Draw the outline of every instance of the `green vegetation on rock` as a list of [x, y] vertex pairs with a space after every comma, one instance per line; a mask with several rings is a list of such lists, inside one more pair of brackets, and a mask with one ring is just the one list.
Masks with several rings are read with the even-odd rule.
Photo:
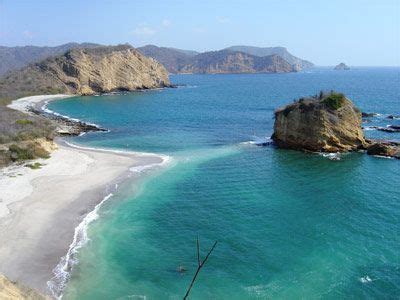
[[19, 119], [14, 122], [19, 125], [24, 125], [33, 124], [33, 121], [32, 120], [24, 119]]
[[44, 165], [40, 164], [42, 163], [37, 162], [30, 164], [26, 164], [25, 167], [27, 167], [31, 169], [39, 169]]
[[345, 98], [344, 94], [340, 93], [332, 92], [331, 93], [322, 99], [322, 103], [326, 104], [328, 107], [334, 110], [336, 110], [343, 106], [345, 102]]

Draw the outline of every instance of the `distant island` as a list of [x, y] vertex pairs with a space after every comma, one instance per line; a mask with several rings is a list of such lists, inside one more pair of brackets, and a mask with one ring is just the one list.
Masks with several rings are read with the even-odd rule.
[[342, 62], [342, 63], [339, 64], [334, 67], [334, 70], [350, 70], [350, 67], [346, 65], [346, 64]]
[[[313, 67], [313, 63], [294, 56], [284, 47], [270, 47], [234, 46], [217, 51], [211, 51], [200, 53], [196, 51], [165, 47], [160, 47], [152, 45], [142, 46], [136, 49], [144, 55], [153, 58], [162, 64], [167, 70], [170, 73], [176, 74], [181, 73], [271, 73], [294, 72]], [[55, 56], [61, 55], [70, 50], [82, 48], [93, 48], [104, 47], [103, 45], [92, 43], [70, 43], [53, 47], [23, 46], [25, 47], [6, 47], [0, 46], [0, 76], [10, 71], [20, 69], [32, 63], [36, 63], [44, 59]]]

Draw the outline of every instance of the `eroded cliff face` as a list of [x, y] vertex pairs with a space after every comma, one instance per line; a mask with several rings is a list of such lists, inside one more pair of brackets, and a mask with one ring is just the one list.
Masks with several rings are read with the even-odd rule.
[[353, 104], [349, 99], [340, 94], [332, 94], [303, 99], [279, 109], [275, 113], [275, 119], [273, 140], [279, 147], [300, 150], [332, 152], [339, 152], [363, 149], [367, 146], [361, 126], [361, 113]]
[[153, 59], [145, 57], [133, 48], [129, 46], [118, 46], [114, 47], [102, 47], [90, 49], [74, 49], [61, 56], [42, 65], [42, 69], [47, 73], [54, 75], [67, 88], [69, 92], [87, 95], [98, 93], [105, 93], [115, 91], [130, 91], [138, 89], [146, 89], [162, 87], [169, 85], [168, 73], [164, 67]]
[[148, 89], [170, 86], [167, 70], [154, 59], [146, 57], [129, 45], [121, 45], [79, 49], [73, 49], [62, 55], [50, 58], [28, 66], [24, 69], [12, 72], [3, 78], [0, 82], [0, 97], [13, 99], [29, 95], [62, 93], [88, 95], [118, 91], [131, 91], [139, 89]]

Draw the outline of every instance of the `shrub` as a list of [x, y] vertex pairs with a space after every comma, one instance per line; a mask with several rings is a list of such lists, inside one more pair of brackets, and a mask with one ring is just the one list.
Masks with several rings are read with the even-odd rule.
[[16, 124], [21, 125], [26, 125], [33, 124], [33, 121], [26, 119], [19, 119], [15, 121]]
[[345, 96], [343, 95], [345, 94], [332, 92], [321, 101], [330, 108], [334, 110], [336, 110], [340, 108], [345, 102]]
[[39, 169], [44, 165], [40, 164], [42, 163], [36, 162], [32, 164], [26, 164], [25, 166], [30, 168], [33, 169]]
[[49, 152], [48, 152], [44, 149], [38, 145], [37, 145], [30, 143], [25, 145], [21, 145], [13, 144], [9, 146], [9, 155], [12, 161], [20, 161], [33, 159], [38, 158], [49, 158]]
[[9, 148], [10, 156], [13, 161], [16, 161], [33, 159], [35, 158], [33, 149], [31, 148], [24, 148], [19, 146], [15, 144], [12, 144]]

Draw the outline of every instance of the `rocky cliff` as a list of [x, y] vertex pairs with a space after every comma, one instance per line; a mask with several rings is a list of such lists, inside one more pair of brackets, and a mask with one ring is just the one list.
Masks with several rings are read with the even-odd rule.
[[292, 65], [296, 65], [301, 69], [305, 69], [314, 67], [314, 64], [311, 62], [297, 57], [293, 55], [284, 47], [265, 47], [243, 46], [232, 46], [225, 49], [226, 50], [237, 51], [242, 52], [256, 56], [265, 57], [265, 56], [276, 55], [280, 56]]
[[264, 48], [245, 46], [234, 46], [222, 50], [199, 53], [192, 51], [163, 47], [159, 47], [152, 45], [148, 45], [137, 49], [143, 54], [154, 58], [165, 66], [170, 73], [246, 73], [269, 72], [288, 72], [297, 71], [315, 66], [310, 62], [296, 57], [290, 54], [285, 47], [270, 47]]
[[273, 140], [279, 147], [300, 150], [331, 152], [337, 152], [348, 151], [365, 148], [367, 146], [361, 126], [361, 113], [345, 95], [332, 92], [328, 94], [322, 93], [318, 96], [303, 98], [296, 102], [279, 109], [275, 113], [275, 119]]
[[28, 66], [23, 69], [10, 73], [0, 81], [0, 97], [18, 98], [26, 95], [43, 94], [53, 94], [58, 93], [88, 95], [118, 91], [128, 91], [164, 87], [170, 85], [167, 71], [162, 65], [153, 59], [146, 57], [129, 45], [121, 45], [79, 49], [73, 49], [60, 56], [52, 57], [40, 62]]
[[180, 73], [210, 73], [214, 74], [219, 73], [275, 73], [294, 72], [299, 70], [296, 67], [292, 65], [278, 55], [273, 55], [264, 57], [260, 57], [244, 53], [227, 50], [220, 50], [222, 51], [206, 52], [193, 57], [190, 63], [181, 68]]
[[152, 45], [147, 45], [136, 49], [146, 56], [151, 57], [155, 59], [161, 63], [170, 73], [179, 73], [182, 67], [189, 63], [190, 63], [191, 58], [198, 54], [197, 52], [188, 50], [174, 49], [176, 48], [159, 47]]

